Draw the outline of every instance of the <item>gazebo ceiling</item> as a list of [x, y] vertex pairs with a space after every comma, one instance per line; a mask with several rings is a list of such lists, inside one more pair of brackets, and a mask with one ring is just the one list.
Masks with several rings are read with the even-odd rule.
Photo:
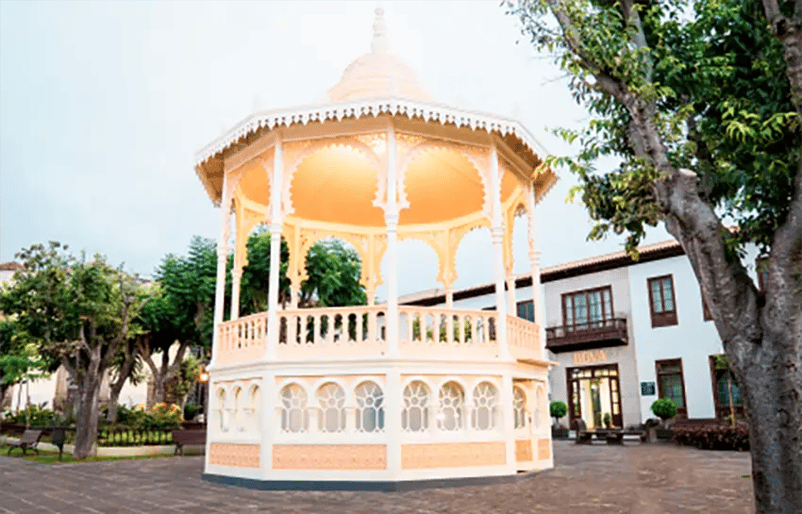
[[[455, 144], [485, 151], [491, 142], [498, 147], [499, 157], [509, 164], [502, 180], [502, 204], [516, 193], [519, 180], [534, 183], [537, 199], [542, 198], [558, 178], [550, 169], [535, 171], [542, 161], [537, 152], [543, 149], [519, 122], [429, 103], [430, 96], [418, 82], [413, 70], [397, 57], [389, 53], [382, 13], [377, 11], [371, 52], [358, 58], [348, 66], [339, 82], [328, 91], [331, 104], [302, 108], [268, 111], [254, 114], [199, 152], [196, 159], [196, 171], [214, 204], [221, 202], [224, 173], [235, 171], [242, 173], [235, 194], [267, 210], [271, 192], [267, 173], [262, 166], [276, 140], [291, 141], [309, 141], [314, 145], [326, 139], [363, 134], [382, 134], [391, 122], [399, 133], [407, 133], [431, 142], [433, 147], [421, 151], [398, 172], [403, 174], [403, 194], [410, 205], [400, 211], [399, 225], [436, 224], [486, 212], [485, 198], [489, 193], [476, 167], [465, 155], [453, 150]], [[352, 146], [324, 146], [302, 158], [289, 186], [293, 217], [313, 221], [367, 227], [384, 227], [384, 211], [375, 205], [383, 175], [363, 153]], [[385, 160], [384, 149], [373, 148], [377, 157]]]

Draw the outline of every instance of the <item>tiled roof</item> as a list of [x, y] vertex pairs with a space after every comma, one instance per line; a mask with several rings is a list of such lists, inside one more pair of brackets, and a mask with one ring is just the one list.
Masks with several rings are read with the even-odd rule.
[[23, 264], [13, 261], [8, 262], [0, 263], [0, 271], [18, 271], [24, 269]]

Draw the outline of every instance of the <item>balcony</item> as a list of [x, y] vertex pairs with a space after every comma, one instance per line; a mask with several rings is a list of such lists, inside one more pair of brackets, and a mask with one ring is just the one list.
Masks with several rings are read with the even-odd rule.
[[[275, 349], [275, 358], [279, 361], [335, 361], [353, 359], [390, 357], [391, 352], [387, 342], [387, 305], [283, 310], [277, 313], [279, 329]], [[485, 361], [501, 358], [502, 350], [497, 339], [499, 316], [496, 311], [400, 306], [397, 325], [398, 335], [398, 356], [404, 358], [431, 358]], [[263, 359], [267, 352], [267, 313], [263, 312], [220, 324], [218, 363], [233, 364]], [[520, 361], [537, 362], [543, 359], [538, 325], [508, 314], [506, 324], [508, 348], [512, 357]]]
[[559, 326], [546, 328], [546, 348], [555, 353], [627, 345], [628, 341], [627, 325], [626, 318], [614, 318], [606, 320], [569, 326]]

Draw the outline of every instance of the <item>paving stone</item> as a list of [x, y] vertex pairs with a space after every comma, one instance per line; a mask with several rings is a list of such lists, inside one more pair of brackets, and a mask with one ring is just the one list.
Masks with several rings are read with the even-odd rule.
[[555, 444], [555, 468], [509, 484], [433, 489], [391, 493], [340, 491], [260, 491], [208, 483], [200, 479], [203, 469], [203, 457], [186, 457], [92, 463], [46, 465], [0, 456], [0, 513], [100, 512], [105, 514], [164, 513], [214, 513], [329, 514], [354, 513], [480, 514], [579, 513], [594, 512], [650, 514], [677, 513], [746, 513], [754, 511], [749, 453], [710, 452], [670, 445], [644, 445], [629, 442], [623, 447], [608, 446], [604, 443], [582, 446], [558, 440]]

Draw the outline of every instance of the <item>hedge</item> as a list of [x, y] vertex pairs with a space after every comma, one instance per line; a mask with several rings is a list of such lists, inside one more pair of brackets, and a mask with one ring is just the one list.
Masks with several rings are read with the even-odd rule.
[[701, 449], [712, 450], [741, 450], [746, 451], [750, 450], [748, 425], [740, 424], [734, 427], [729, 425], [679, 426], [672, 427], [672, 440], [679, 444], [693, 446]]

